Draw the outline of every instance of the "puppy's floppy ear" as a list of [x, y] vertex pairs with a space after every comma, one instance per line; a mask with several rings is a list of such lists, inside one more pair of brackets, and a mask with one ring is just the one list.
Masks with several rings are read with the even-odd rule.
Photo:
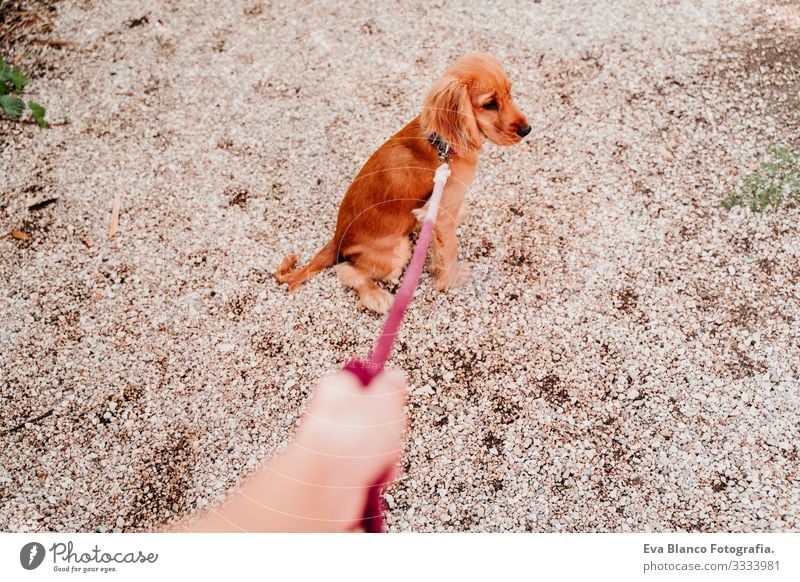
[[482, 144], [481, 133], [478, 128], [473, 109], [471, 104], [468, 85], [454, 76], [446, 75], [435, 82], [426, 98], [423, 111], [420, 116], [420, 125], [426, 133], [437, 133], [459, 153], [464, 153], [479, 150]]

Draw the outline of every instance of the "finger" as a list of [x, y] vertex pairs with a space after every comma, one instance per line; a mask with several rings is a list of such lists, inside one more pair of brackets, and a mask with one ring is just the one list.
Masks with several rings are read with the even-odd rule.
[[363, 391], [363, 387], [357, 377], [352, 373], [340, 370], [323, 376], [318, 384], [326, 390], [339, 394], [348, 394]]
[[363, 387], [355, 376], [347, 372], [340, 371], [326, 375], [320, 379], [314, 392], [311, 404], [312, 409], [326, 412], [326, 416], [330, 413], [336, 414], [337, 407], [342, 405], [355, 395], [364, 393]]
[[389, 369], [384, 371], [376, 377], [370, 385], [375, 395], [385, 395], [390, 397], [389, 400], [395, 405], [404, 406], [407, 394], [407, 383], [405, 375], [401, 370], [395, 369]]

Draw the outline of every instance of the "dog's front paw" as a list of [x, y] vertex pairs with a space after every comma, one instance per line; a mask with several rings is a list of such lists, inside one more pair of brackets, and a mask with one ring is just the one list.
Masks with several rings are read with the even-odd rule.
[[435, 286], [437, 289], [442, 290], [463, 286], [471, 277], [471, 264], [464, 262], [457, 262], [449, 268], [443, 271], [436, 277]]
[[363, 293], [358, 303], [357, 307], [361, 308], [365, 308], [380, 314], [385, 314], [391, 306], [393, 301], [393, 295], [384, 289], [379, 288]]
[[401, 276], [403, 272], [403, 269], [397, 269], [391, 273], [383, 280], [387, 283], [392, 286], [398, 286], [401, 282]]

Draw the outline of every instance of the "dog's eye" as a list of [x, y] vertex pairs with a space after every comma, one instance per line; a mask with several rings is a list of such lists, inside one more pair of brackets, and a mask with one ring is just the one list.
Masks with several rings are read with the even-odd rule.
[[482, 106], [484, 109], [491, 110], [497, 110], [498, 106], [498, 105], [497, 101], [493, 99]]

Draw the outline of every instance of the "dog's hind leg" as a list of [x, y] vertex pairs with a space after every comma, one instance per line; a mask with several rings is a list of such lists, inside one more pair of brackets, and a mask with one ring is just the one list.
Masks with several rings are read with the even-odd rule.
[[403, 237], [399, 238], [393, 250], [391, 257], [388, 262], [390, 269], [388, 273], [378, 277], [393, 284], [399, 283], [402, 274], [412, 254], [411, 245], [408, 237]]
[[411, 255], [411, 245], [407, 236], [391, 236], [373, 241], [368, 245], [360, 245], [348, 247], [343, 254], [348, 257], [349, 262], [340, 264], [338, 268], [340, 279], [348, 286], [353, 288], [358, 292], [360, 299], [359, 305], [380, 313], [386, 313], [394, 300], [392, 294], [377, 285], [374, 280], [380, 280], [394, 282], [398, 281]]
[[372, 279], [369, 273], [362, 268], [349, 262], [338, 264], [338, 274], [343, 283], [347, 286], [355, 289], [359, 296], [359, 301], [358, 306], [363, 307], [382, 314], [387, 312], [393, 301], [393, 296], [387, 291], [378, 286]]

